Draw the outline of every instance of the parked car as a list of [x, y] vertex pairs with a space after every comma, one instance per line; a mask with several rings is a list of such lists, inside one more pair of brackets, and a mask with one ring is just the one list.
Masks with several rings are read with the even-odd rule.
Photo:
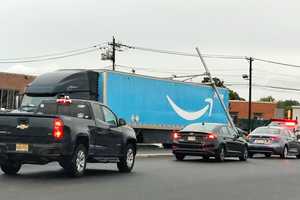
[[73, 100], [66, 98], [55, 100], [44, 100], [38, 107], [35, 113], [0, 113], [0, 162], [2, 171], [7, 174], [17, 174], [23, 164], [46, 164], [53, 161], [57, 161], [71, 176], [80, 176], [84, 174], [87, 162], [98, 163], [116, 163], [120, 172], [130, 172], [134, 166], [136, 150], [136, 138], [134, 130], [127, 125], [123, 119], [118, 119], [116, 115], [106, 106], [98, 102], [85, 100]]
[[225, 124], [213, 123], [196, 123], [188, 125], [181, 130], [173, 133], [173, 153], [177, 160], [181, 161], [187, 156], [201, 156], [205, 159], [209, 159], [211, 157], [215, 157], [216, 160], [220, 161], [224, 161], [225, 157], [238, 157], [241, 161], [246, 161], [248, 157], [247, 143], [245, 139], [238, 134], [236, 132], [233, 128]]
[[287, 158], [288, 155], [294, 155], [298, 158], [300, 158], [300, 143], [297, 139], [295, 135], [287, 128], [280, 126], [268, 126], [264, 127], [259, 127], [249, 134], [248, 139], [249, 144], [248, 147], [249, 153], [249, 157], [251, 157], [255, 154], [260, 153], [265, 154], [266, 157], [270, 157], [272, 154], [276, 155], [280, 155], [281, 158]]

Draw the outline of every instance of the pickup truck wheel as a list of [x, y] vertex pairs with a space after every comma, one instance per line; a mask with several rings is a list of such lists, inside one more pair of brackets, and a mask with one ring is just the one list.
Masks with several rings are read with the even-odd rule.
[[17, 162], [9, 161], [7, 161], [7, 162], [1, 165], [1, 168], [4, 173], [8, 175], [16, 175], [18, 173], [21, 168], [21, 164]]
[[121, 157], [120, 156], [120, 160], [117, 164], [117, 166], [120, 172], [126, 173], [131, 172], [135, 162], [135, 156], [136, 152], [134, 146], [132, 144], [128, 144], [125, 149], [125, 155]]
[[81, 144], [77, 146], [72, 156], [68, 160], [61, 162], [60, 161], [60, 165], [68, 172], [68, 174], [74, 177], [79, 177], [83, 175], [85, 171], [86, 167], [87, 151], [85, 146]]

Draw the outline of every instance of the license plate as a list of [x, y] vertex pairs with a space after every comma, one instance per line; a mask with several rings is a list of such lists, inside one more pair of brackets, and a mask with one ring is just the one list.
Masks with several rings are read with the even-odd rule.
[[188, 136], [187, 140], [188, 138], [188, 141], [196, 141], [196, 137], [194, 136]]
[[27, 144], [16, 144], [16, 151], [19, 152], [28, 152], [29, 150], [29, 145]]
[[255, 143], [258, 144], [265, 144], [265, 140], [255, 140]]

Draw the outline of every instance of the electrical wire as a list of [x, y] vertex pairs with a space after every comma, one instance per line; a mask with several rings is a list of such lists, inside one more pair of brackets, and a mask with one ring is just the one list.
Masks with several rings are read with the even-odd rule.
[[[300, 88], [296, 88], [282, 87], [274, 86], [266, 85], [256, 84], [252, 84], [253, 87], [256, 87], [267, 88], [281, 90], [286, 90], [300, 92]], [[224, 85], [229, 86], [248, 86], [248, 84], [242, 83], [227, 83]]]
[[23, 57], [11, 58], [4, 58], [6, 59], [0, 58], [0, 61], [5, 61], [22, 60], [33, 59], [47, 57], [57, 56], [61, 55], [68, 54], [76, 52], [84, 51], [90, 49], [100, 47], [98, 48], [103, 48], [100, 46], [106, 43], [102, 43], [94, 45], [84, 48], [77, 49], [61, 52], [49, 54], [40, 55], [36, 56]]
[[[174, 51], [168, 50], [157, 49], [142, 47], [129, 45], [119, 44], [117, 45], [121, 46], [126, 47], [130, 49], [134, 49], [143, 51], [147, 51], [157, 53], [169, 54], [174, 55], [182, 56], [195, 57], [200, 57], [196, 54], [189, 53], [183, 52]], [[237, 56], [227, 55], [209, 54], [203, 54], [203, 57], [210, 58], [228, 59], [247, 59], [247, 57], [243, 56]]]
[[280, 65], [285, 66], [291, 67], [300, 68], [300, 65], [289, 64], [275, 61], [263, 59], [257, 58], [253, 58], [254, 60], [263, 62], [267, 63]]
[[66, 55], [57, 56], [46, 58], [48, 57], [44, 58], [28, 60], [24, 60], [8, 61], [0, 61], [0, 64], [11, 64], [24, 63], [28, 63], [39, 62], [51, 60], [62, 59], [64, 58], [76, 56], [86, 54], [93, 52], [98, 51], [98, 49], [90, 49], [92, 50], [88, 50], [80, 52], [70, 54]]

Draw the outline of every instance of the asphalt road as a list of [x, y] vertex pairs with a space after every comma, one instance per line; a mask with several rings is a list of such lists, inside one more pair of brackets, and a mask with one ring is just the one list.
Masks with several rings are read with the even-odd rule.
[[123, 200], [142, 200], [146, 199], [153, 200], [164, 200], [168, 199], [173, 200], [189, 200], [193, 199], [210, 200], [272, 200], [300, 200], [300, 161], [294, 158], [283, 160], [276, 158], [264, 159], [266, 158], [251, 159], [247, 162], [242, 162], [235, 160], [228, 160], [223, 163], [219, 163], [212, 161], [206, 161], [196, 158], [181, 162], [175, 161], [169, 157], [161, 157], [157, 158], [139, 158], [136, 163], [136, 167], [133, 173], [129, 174], [121, 174], [117, 172], [115, 165], [109, 164], [92, 164], [88, 165], [88, 170], [85, 177], [77, 179], [67, 177], [58, 165], [54, 163], [43, 166], [27, 165], [23, 166], [20, 175], [10, 177], [0, 174], [0, 200], [55, 200], [59, 199], [70, 200], [82, 199]]

